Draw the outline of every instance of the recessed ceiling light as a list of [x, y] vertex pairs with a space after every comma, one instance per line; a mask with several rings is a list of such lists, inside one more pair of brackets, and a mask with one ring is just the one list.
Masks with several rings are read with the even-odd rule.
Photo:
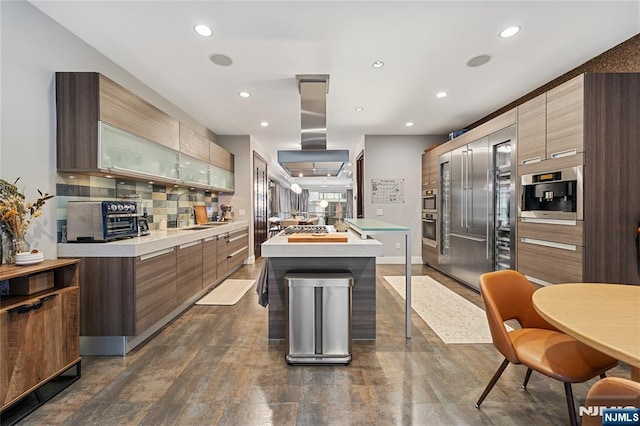
[[221, 66], [228, 66], [232, 65], [233, 62], [231, 58], [225, 55], [221, 54], [213, 54], [208, 58], [215, 64]]
[[500, 32], [499, 36], [502, 38], [508, 38], [513, 36], [519, 32], [521, 28], [518, 26], [512, 26], [507, 28]]
[[68, 178], [71, 179], [75, 179], [75, 176], [73, 175], [69, 175]]
[[438, 92], [436, 95], [437, 98], [443, 98], [447, 96], [449, 94], [446, 92]]
[[487, 63], [491, 60], [491, 56], [489, 55], [480, 55], [471, 59], [467, 62], [467, 66], [472, 67], [477, 67], [483, 65]]
[[269, 125], [269, 123], [265, 121], [263, 121], [259, 124], [263, 127], [268, 127]]
[[356, 111], [358, 112], [363, 111], [364, 108], [362, 107], [356, 107], [355, 110]]
[[154, 181], [148, 181], [148, 184], [153, 185], [154, 183]]
[[382, 68], [384, 66], [384, 62], [382, 61], [376, 61], [372, 63], [372, 67], [378, 69], [378, 68]]
[[406, 127], [410, 127], [414, 125], [414, 123], [412, 122], [406, 122], [405, 125]]
[[213, 33], [213, 31], [207, 25], [201, 24], [199, 24], [194, 26], [194, 30], [200, 35], [206, 37], [210, 37]]
[[113, 176], [111, 175], [106, 175], [103, 177], [108, 178], [113, 178]]
[[245, 98], [249, 98], [251, 96], [249, 92], [246, 92], [244, 91], [239, 93], [239, 96]]

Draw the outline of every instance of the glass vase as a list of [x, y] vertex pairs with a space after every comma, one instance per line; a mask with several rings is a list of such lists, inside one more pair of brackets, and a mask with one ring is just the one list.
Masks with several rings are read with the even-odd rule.
[[30, 245], [24, 237], [15, 238], [17, 237], [12, 237], [9, 241], [7, 249], [6, 262], [9, 264], [15, 264], [16, 258], [16, 253], [29, 252], [30, 250]]

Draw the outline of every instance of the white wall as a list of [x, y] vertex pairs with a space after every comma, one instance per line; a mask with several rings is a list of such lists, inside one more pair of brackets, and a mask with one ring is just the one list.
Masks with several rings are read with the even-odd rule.
[[[25, 190], [28, 201], [37, 199], [37, 189], [55, 194], [56, 165], [55, 71], [82, 71], [99, 72], [140, 96], [175, 118], [184, 122], [196, 130], [205, 134], [206, 128], [194, 120], [133, 76], [45, 15], [26, 1], [0, 1], [1, 74], [0, 79], [1, 94], [0, 131], [0, 176], [10, 182], [20, 177], [18, 188]], [[35, 220], [26, 237], [33, 247], [43, 250], [46, 258], [56, 258], [56, 199], [50, 201], [44, 206], [43, 216]]]
[[[445, 136], [365, 136], [364, 147], [364, 210], [364, 217], [409, 227], [412, 229], [412, 263], [418, 264], [422, 263], [421, 256], [422, 243], [421, 238], [421, 190], [422, 186], [421, 177], [422, 164], [421, 159], [425, 148], [446, 141]], [[371, 192], [371, 179], [404, 179], [404, 203], [372, 203]], [[384, 244], [384, 257], [378, 259], [378, 263], [405, 263], [404, 236], [400, 235], [380, 235], [375, 237]], [[378, 209], [382, 209], [383, 215], [376, 215]], [[399, 242], [400, 248], [395, 247]]]

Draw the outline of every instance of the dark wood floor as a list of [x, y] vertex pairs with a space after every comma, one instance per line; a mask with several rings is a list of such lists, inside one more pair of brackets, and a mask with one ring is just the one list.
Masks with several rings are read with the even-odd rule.
[[[568, 423], [562, 384], [546, 377], [534, 374], [526, 391], [520, 389], [526, 368], [510, 365], [479, 411], [473, 405], [502, 359], [491, 344], [445, 345], [417, 315], [413, 314], [413, 339], [404, 338], [404, 301], [382, 282], [382, 275], [403, 275], [403, 265], [377, 265], [377, 341], [356, 341], [353, 347], [353, 362], [348, 366], [288, 366], [284, 359], [285, 349], [283, 341], [269, 341], [267, 337], [267, 310], [257, 304], [257, 297], [251, 289], [236, 306], [194, 306], [158, 333], [152, 340], [123, 357], [83, 357], [82, 378], [22, 421], [26, 425], [60, 424], [71, 425], [269, 425], [410, 425], [547, 425]], [[414, 265], [413, 274], [431, 276], [477, 305], [482, 306], [478, 294], [429, 268]], [[256, 278], [260, 263], [241, 267], [232, 278]], [[592, 382], [573, 386], [577, 406], [583, 400]], [[622, 366], [611, 371], [610, 375], [629, 377], [629, 368]]]

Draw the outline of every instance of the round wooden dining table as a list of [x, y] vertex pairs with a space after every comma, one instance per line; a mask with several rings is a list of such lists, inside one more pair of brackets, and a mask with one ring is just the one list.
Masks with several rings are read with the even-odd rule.
[[548, 286], [536, 290], [533, 295], [533, 305], [537, 312], [552, 325], [582, 342], [631, 366], [631, 378], [636, 381], [640, 381], [640, 286], [598, 283], [568, 283]]

